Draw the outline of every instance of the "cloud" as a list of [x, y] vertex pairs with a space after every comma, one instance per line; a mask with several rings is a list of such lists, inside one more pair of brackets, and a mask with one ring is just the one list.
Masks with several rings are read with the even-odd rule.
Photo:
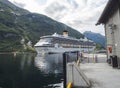
[[12, 2], [17, 6], [21, 8], [24, 8], [25, 6], [25, 4], [23, 3], [19, 3], [15, 1]]
[[53, 19], [59, 20], [64, 16], [65, 12], [66, 10], [67, 12], [67, 8], [63, 5], [58, 3], [58, 2], [54, 2], [52, 3], [46, 7], [44, 11], [45, 11], [45, 13], [49, 15], [49, 16], [55, 18]]
[[67, 0], [67, 1], [70, 5], [74, 7], [74, 9], [78, 8], [79, 6], [79, 4], [74, 0]]
[[47, 7], [45, 9], [46, 12], [50, 14], [53, 13], [53, 14], [57, 12], [60, 12], [66, 9], [66, 7], [65, 6], [58, 3], [59, 2], [55, 2], [53, 3], [52, 3]]
[[[37, 0], [8, 0], [11, 1], [14, 4], [18, 6], [21, 4], [22, 5], [23, 3], [24, 7], [21, 8], [23, 8], [29, 10], [31, 12], [43, 13], [43, 11], [42, 12], [43, 8], [41, 6], [43, 5], [40, 5], [40, 3], [37, 2]], [[16, 3], [17, 3], [17, 4]], [[41, 4], [42, 4], [42, 3]], [[41, 8], [40, 7], [41, 7]]]
[[83, 33], [85, 31], [92, 31], [98, 33], [100, 33], [104, 35], [104, 31], [102, 26], [98, 26], [96, 27], [95, 25], [100, 16], [101, 15], [104, 8], [108, 0], [9, 0], [19, 6], [23, 6], [22, 5], [24, 6], [22, 7], [32, 12], [35, 12], [43, 14], [48, 16], [58, 21], [62, 22]]

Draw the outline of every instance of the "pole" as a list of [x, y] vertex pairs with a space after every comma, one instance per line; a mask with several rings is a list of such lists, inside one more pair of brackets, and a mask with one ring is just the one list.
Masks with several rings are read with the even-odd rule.
[[88, 41], [88, 64], [89, 62], [89, 39]]
[[66, 88], [66, 83], [67, 85], [66, 80], [67, 82], [66, 75], [66, 69], [67, 57], [66, 53], [63, 53], [63, 73], [64, 83], [63, 81], [64, 85], [63, 83], [64, 87], [65, 88]]
[[80, 64], [80, 59], [81, 59], [79, 55], [79, 51], [77, 51], [77, 63], [78, 67]]
[[79, 58], [79, 51], [75, 51], [77, 52], [77, 62]]

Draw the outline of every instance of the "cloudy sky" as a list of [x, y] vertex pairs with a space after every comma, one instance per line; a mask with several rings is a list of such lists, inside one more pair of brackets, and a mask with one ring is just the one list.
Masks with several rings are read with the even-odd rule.
[[74, 28], [82, 33], [85, 31], [90, 31], [98, 33], [102, 33], [100, 34], [104, 35], [104, 30], [103, 25], [97, 26], [95, 26], [95, 25], [101, 14], [108, 0], [8, 0], [10, 1], [18, 6], [28, 10], [31, 12], [34, 12], [46, 15], [60, 22], [64, 23], [73, 28]]

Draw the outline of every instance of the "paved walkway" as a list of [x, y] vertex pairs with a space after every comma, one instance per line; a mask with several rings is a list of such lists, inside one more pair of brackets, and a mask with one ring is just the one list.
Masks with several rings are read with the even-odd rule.
[[85, 74], [91, 82], [92, 86], [91, 88], [120, 88], [120, 69], [114, 68], [113, 68], [106, 63], [83, 63], [85, 64], [81, 64], [80, 67], [81, 69]]

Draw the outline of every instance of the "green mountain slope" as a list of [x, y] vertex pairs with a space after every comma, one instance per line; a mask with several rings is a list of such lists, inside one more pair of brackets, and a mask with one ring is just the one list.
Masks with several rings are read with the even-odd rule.
[[[29, 11], [22, 9], [14, 5], [7, 0], [0, 0], [0, 51], [24, 51], [26, 49], [25, 46], [29, 40], [30, 41], [31, 41], [33, 46], [37, 41], [38, 41], [40, 36], [54, 34], [52, 33], [58, 32], [56, 33], [62, 34], [63, 30], [68, 30], [70, 36], [78, 38], [83, 37], [83, 35], [74, 29], [62, 23], [56, 21], [46, 16], [39, 14], [34, 13], [30, 13]], [[24, 44], [21, 43], [21, 40], [24, 40]]]

